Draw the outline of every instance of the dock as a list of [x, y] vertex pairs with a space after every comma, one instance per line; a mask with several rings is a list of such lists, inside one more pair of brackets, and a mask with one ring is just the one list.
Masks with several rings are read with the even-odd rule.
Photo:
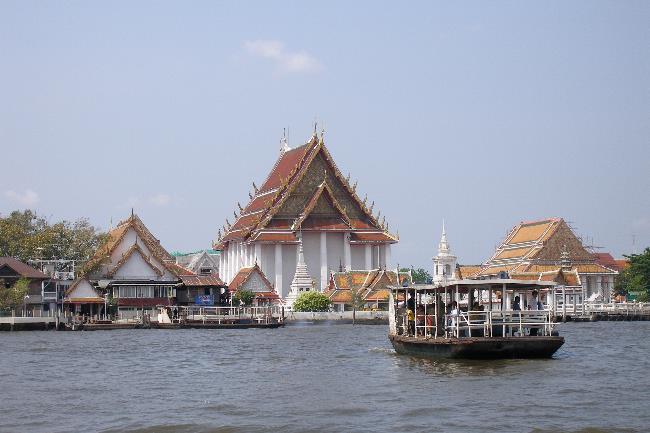
[[590, 322], [597, 321], [650, 321], [650, 303], [624, 303], [589, 303], [565, 304], [556, 310], [556, 317], [558, 321]]

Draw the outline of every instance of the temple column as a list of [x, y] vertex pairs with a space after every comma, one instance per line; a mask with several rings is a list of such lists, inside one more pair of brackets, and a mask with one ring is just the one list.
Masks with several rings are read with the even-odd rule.
[[327, 267], [327, 243], [326, 232], [320, 232], [320, 253], [321, 275], [321, 281], [320, 290], [324, 291], [327, 284], [328, 270]]
[[282, 286], [283, 282], [282, 281], [282, 244], [278, 243], [275, 246], [275, 289], [279, 296], [283, 297]]
[[344, 261], [345, 271], [349, 272], [352, 268], [351, 263], [351, 254], [350, 237], [350, 233], [346, 232], [343, 237], [344, 241]]
[[254, 256], [255, 254], [254, 262], [255, 260], [260, 268], [262, 267], [262, 246], [260, 243], [256, 243], [255, 246], [255, 251]]
[[384, 266], [386, 269], [390, 269], [391, 265], [391, 244], [385, 244], [384, 247], [385, 254], [384, 255]]
[[365, 270], [369, 270], [372, 269], [372, 245], [368, 244], [364, 245], [365, 251]]

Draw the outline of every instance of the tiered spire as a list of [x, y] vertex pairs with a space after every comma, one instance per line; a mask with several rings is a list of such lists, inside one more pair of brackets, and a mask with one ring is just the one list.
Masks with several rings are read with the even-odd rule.
[[283, 131], [283, 136], [280, 141], [280, 153], [282, 154], [292, 149], [288, 146], [288, 141], [286, 131], [286, 127]]
[[443, 221], [442, 232], [441, 239], [439, 244], [438, 253], [440, 255], [448, 255], [450, 252], [450, 247], [447, 238], [445, 224], [444, 219]]
[[300, 236], [298, 248], [298, 255], [296, 269], [292, 283], [291, 282], [289, 293], [287, 297], [287, 302], [290, 306], [294, 302], [300, 292], [312, 290], [314, 285], [314, 282], [308, 271], [304, 258], [302, 238]]

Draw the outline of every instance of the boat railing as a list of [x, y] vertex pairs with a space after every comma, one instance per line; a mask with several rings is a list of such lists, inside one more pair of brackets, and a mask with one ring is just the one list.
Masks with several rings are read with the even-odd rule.
[[398, 328], [401, 333], [426, 338], [456, 338], [479, 337], [500, 337], [505, 336], [509, 337], [526, 336], [548, 336], [552, 334], [555, 324], [552, 310], [527, 310], [525, 311], [462, 311], [457, 314], [445, 314], [438, 317], [434, 314], [419, 314], [415, 316], [415, 320], [410, 329], [408, 318], [405, 313], [398, 322]]

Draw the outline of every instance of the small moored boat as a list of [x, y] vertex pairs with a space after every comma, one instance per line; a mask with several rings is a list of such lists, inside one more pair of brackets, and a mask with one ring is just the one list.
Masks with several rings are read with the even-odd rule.
[[[419, 285], [404, 287], [391, 287], [389, 303], [389, 338], [396, 352], [400, 354], [431, 358], [489, 359], [502, 358], [549, 358], [563, 345], [564, 340], [555, 329], [555, 282], [502, 279], [485, 280], [456, 280], [437, 285]], [[543, 303], [540, 299], [547, 299], [547, 304]]]

